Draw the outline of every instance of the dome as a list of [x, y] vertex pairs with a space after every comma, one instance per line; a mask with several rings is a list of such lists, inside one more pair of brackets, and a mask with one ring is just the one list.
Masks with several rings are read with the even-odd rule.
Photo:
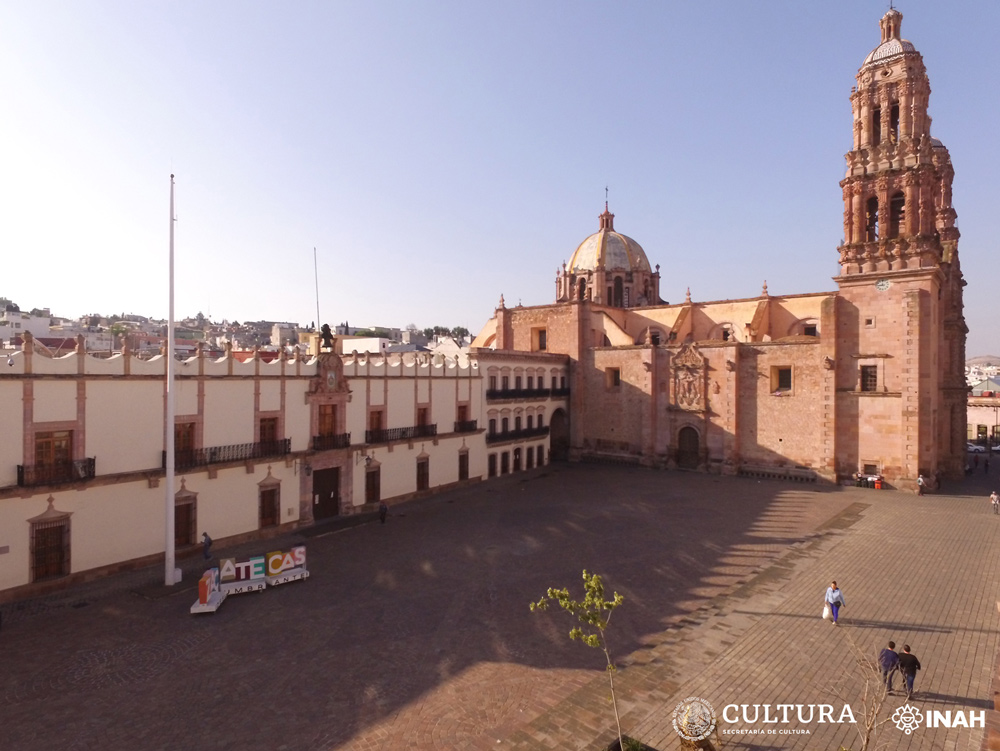
[[865, 59], [862, 67], [872, 64], [877, 64], [898, 56], [908, 52], [913, 53], [917, 51], [914, 45], [909, 40], [903, 39], [890, 39], [882, 43], [871, 52]]
[[637, 242], [629, 237], [614, 231], [613, 224], [614, 215], [610, 214], [606, 206], [605, 212], [600, 217], [600, 228], [598, 232], [589, 236], [577, 247], [567, 266], [568, 273], [592, 271], [600, 269], [607, 271], [615, 270], [651, 272], [651, 268], [645, 252]]
[[900, 37], [901, 24], [903, 16], [898, 10], [891, 8], [883, 17], [880, 22], [881, 34], [881, 42], [864, 60], [862, 68], [871, 65], [879, 64], [908, 53], [917, 53], [916, 47], [909, 41]]

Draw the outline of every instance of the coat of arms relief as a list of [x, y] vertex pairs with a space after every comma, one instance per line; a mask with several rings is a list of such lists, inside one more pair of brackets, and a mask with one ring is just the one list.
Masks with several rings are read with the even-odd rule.
[[672, 359], [673, 405], [679, 409], [689, 411], [704, 411], [706, 407], [706, 371], [705, 360], [693, 344], [685, 344], [676, 357]]

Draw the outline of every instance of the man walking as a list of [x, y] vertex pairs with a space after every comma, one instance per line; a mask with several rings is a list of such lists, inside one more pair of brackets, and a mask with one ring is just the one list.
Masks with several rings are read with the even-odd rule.
[[899, 656], [895, 651], [895, 642], [889, 641], [888, 646], [879, 653], [878, 660], [881, 670], [883, 683], [887, 688], [887, 692], [891, 694], [892, 690], [893, 675], [897, 672], [899, 663]]
[[921, 668], [921, 664], [915, 655], [911, 654], [909, 645], [903, 645], [903, 653], [898, 655], [898, 663], [900, 672], [902, 672], [905, 681], [907, 700], [911, 699], [914, 693], [913, 686], [917, 671]]
[[990, 494], [990, 499], [992, 506], [993, 512], [995, 515], [1000, 513], [1000, 496], [995, 490]]

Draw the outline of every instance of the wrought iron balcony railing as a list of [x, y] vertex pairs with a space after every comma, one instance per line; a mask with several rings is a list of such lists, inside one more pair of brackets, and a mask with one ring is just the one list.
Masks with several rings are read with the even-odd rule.
[[17, 486], [26, 487], [65, 483], [95, 478], [96, 468], [96, 458], [86, 458], [84, 459], [58, 463], [27, 466], [17, 465]]
[[476, 432], [477, 428], [477, 420], [468, 420], [464, 421], [456, 421], [454, 425], [454, 432], [457, 433]]
[[563, 387], [561, 388], [552, 389], [552, 396], [557, 397], [570, 396], [570, 387]]
[[[286, 455], [290, 452], [290, 438], [276, 441], [208, 447], [197, 449], [175, 451], [175, 465], [176, 469], [182, 469], [236, 461], [240, 461]], [[162, 467], [166, 468], [166, 452], [162, 451]]]
[[378, 443], [384, 443], [402, 440], [425, 437], [432, 437], [437, 435], [437, 424], [429, 424], [399, 428], [372, 430], [367, 430], [365, 441], [367, 444]]
[[506, 441], [530, 438], [542, 436], [549, 434], [549, 426], [544, 426], [540, 427], [525, 428], [489, 434], [485, 437], [488, 444]]
[[530, 398], [542, 398], [550, 396], [552, 390], [547, 388], [533, 389], [511, 389], [488, 389], [486, 395], [488, 400]]
[[351, 433], [337, 434], [314, 436], [312, 440], [313, 446], [313, 450], [320, 451], [346, 448], [350, 446]]

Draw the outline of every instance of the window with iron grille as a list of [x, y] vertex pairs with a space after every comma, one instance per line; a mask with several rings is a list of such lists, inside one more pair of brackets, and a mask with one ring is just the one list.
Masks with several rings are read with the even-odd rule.
[[367, 504], [380, 501], [380, 467], [370, 467], [366, 470], [365, 485], [365, 498]]
[[31, 523], [30, 550], [32, 574], [32, 582], [70, 574], [70, 525], [69, 518], [33, 523]]
[[878, 370], [877, 365], [862, 365], [860, 368], [860, 381], [861, 391], [870, 392], [878, 391]]
[[260, 528], [272, 527], [277, 526], [280, 522], [280, 499], [278, 486], [269, 488], [262, 488], [259, 492], [259, 524]]
[[417, 459], [417, 491], [429, 490], [429, 459]]
[[176, 549], [193, 545], [196, 541], [196, 502], [189, 496], [187, 500], [175, 502], [175, 521], [174, 536]]

